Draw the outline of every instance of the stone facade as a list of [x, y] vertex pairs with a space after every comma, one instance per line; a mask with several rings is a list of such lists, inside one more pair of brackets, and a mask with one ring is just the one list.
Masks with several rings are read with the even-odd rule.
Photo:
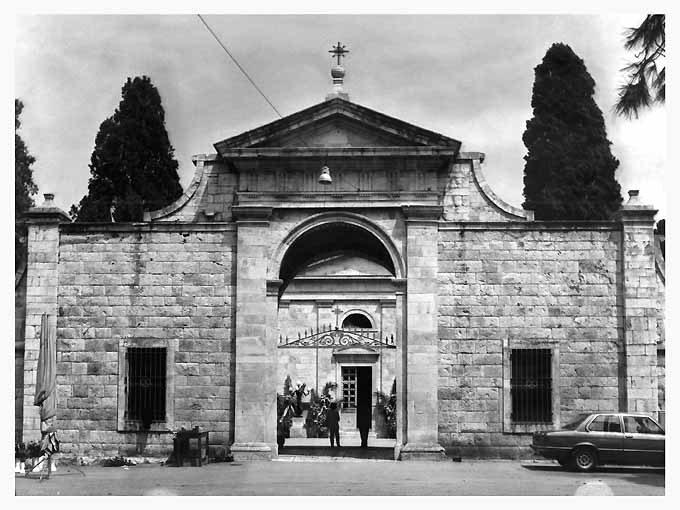
[[503, 411], [509, 407], [508, 396], [504, 391], [509, 376], [503, 362], [508, 349], [526, 347], [552, 348], [560, 371], [554, 375], [556, 411], [548, 428], [557, 427], [579, 410], [618, 410], [620, 389], [618, 371], [620, 354], [618, 346], [621, 334], [619, 294], [622, 283], [620, 274], [621, 232], [615, 225], [579, 226], [532, 222], [514, 226], [448, 225], [440, 227], [439, 256], [440, 261], [439, 284], [439, 431], [441, 443], [465, 454], [514, 456], [517, 445], [529, 445], [531, 437], [514, 428]]
[[[614, 222], [534, 222], [532, 213], [510, 206], [493, 193], [483, 177], [483, 153], [460, 152], [460, 143], [336, 97], [283, 119], [215, 144], [217, 154], [195, 156], [196, 175], [182, 198], [162, 210], [146, 213], [144, 222], [131, 224], [73, 224], [49, 203], [30, 212], [23, 390], [23, 438], [38, 435], [37, 409], [32, 406], [41, 314], [47, 313], [58, 331], [58, 428], [64, 452], [78, 456], [168, 453], [173, 429], [197, 426], [210, 431], [211, 444], [229, 446], [238, 460], [269, 459], [276, 456], [276, 395], [287, 376], [319, 391], [328, 380], [342, 385], [342, 367], [372, 366], [371, 391], [388, 392], [397, 381], [397, 436], [394, 455], [402, 459], [442, 459], [445, 451], [466, 455], [514, 457], [525, 453], [533, 430], [555, 428], [581, 411], [617, 409], [657, 413], [660, 403], [659, 314], [664, 302], [654, 258], [653, 210], [631, 198]], [[530, 424], [513, 419], [512, 353], [520, 349], [539, 349], [550, 354], [550, 420]], [[128, 351], [140, 348], [165, 349], [164, 419], [154, 421], [147, 432], [130, 413], [127, 376]], [[368, 321], [358, 329], [345, 321], [352, 313]], [[324, 165], [333, 183], [322, 185], [317, 178]], [[344, 343], [324, 337], [335, 330]]]

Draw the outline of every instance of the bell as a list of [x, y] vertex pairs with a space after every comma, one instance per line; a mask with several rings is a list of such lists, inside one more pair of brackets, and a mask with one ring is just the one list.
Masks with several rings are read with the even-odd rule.
[[332, 179], [330, 173], [330, 169], [326, 166], [324, 165], [321, 169], [321, 173], [319, 177], [318, 181], [320, 184], [327, 185], [332, 183]]

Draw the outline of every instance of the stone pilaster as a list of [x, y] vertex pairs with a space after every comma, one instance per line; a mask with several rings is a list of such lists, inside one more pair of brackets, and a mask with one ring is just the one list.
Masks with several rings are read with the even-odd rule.
[[406, 328], [406, 381], [405, 388], [406, 412], [404, 445], [401, 451], [401, 460], [444, 459], [444, 449], [438, 444], [438, 344], [437, 300], [438, 244], [438, 221], [443, 209], [437, 206], [404, 206], [407, 235], [406, 260], [407, 267]]
[[278, 296], [278, 281], [268, 282], [266, 277], [269, 245], [269, 217], [272, 209], [262, 208], [233, 208], [237, 219], [236, 320], [235, 343], [235, 441], [231, 448], [235, 460], [269, 460], [277, 455], [276, 434], [276, 351], [277, 345], [276, 322], [276, 303]]
[[68, 215], [53, 204], [54, 194], [44, 194], [45, 200], [41, 206], [32, 208], [27, 212], [28, 237], [26, 308], [24, 367], [23, 441], [39, 440], [41, 436], [40, 431], [39, 407], [34, 405], [35, 389], [40, 342], [42, 314], [49, 314], [49, 327], [56, 329], [57, 321], [58, 273], [60, 223], [70, 222]]
[[395, 335], [396, 347], [395, 365], [397, 392], [397, 400], [396, 404], [397, 420], [396, 440], [395, 449], [395, 460], [400, 459], [400, 453], [406, 441], [406, 420], [407, 416], [406, 409], [406, 386], [407, 348], [406, 341], [407, 337], [406, 332], [404, 312], [406, 305], [406, 279], [395, 280], [395, 285], [397, 289], [395, 293]]
[[622, 226], [623, 325], [622, 364], [620, 376], [620, 406], [622, 411], [650, 413], [656, 417], [658, 409], [658, 399], [656, 327], [657, 327], [655, 254], [654, 249], [654, 217], [657, 211], [650, 206], [640, 204], [637, 190], [630, 190], [628, 202], [622, 206], [619, 216]]

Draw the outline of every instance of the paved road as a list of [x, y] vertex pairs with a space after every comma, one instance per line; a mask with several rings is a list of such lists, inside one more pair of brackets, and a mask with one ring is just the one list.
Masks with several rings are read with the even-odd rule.
[[661, 469], [641, 468], [604, 468], [592, 474], [569, 473], [558, 466], [545, 463], [500, 461], [480, 461], [446, 462], [342, 461], [328, 462], [320, 458], [319, 462], [302, 462], [280, 461], [256, 463], [217, 463], [196, 467], [177, 468], [146, 464], [124, 468], [60, 466], [50, 479], [41, 481], [17, 476], [15, 480], [16, 495], [292, 495], [320, 495], [327, 496], [350, 495], [442, 495], [451, 496], [474, 495], [573, 495], [577, 492], [585, 494], [640, 495], [664, 495], [665, 471]]

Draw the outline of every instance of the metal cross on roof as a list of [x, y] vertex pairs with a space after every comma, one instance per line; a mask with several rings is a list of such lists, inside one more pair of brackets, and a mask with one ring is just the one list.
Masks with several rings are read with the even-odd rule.
[[337, 57], [337, 64], [340, 65], [341, 61], [341, 57], [344, 57], [346, 53], [350, 53], [348, 52], [350, 51], [345, 49], [345, 45], [340, 45], [342, 44], [338, 41], [337, 45], [332, 47], [332, 48], [333, 49], [328, 52], [333, 54], [333, 57]]

